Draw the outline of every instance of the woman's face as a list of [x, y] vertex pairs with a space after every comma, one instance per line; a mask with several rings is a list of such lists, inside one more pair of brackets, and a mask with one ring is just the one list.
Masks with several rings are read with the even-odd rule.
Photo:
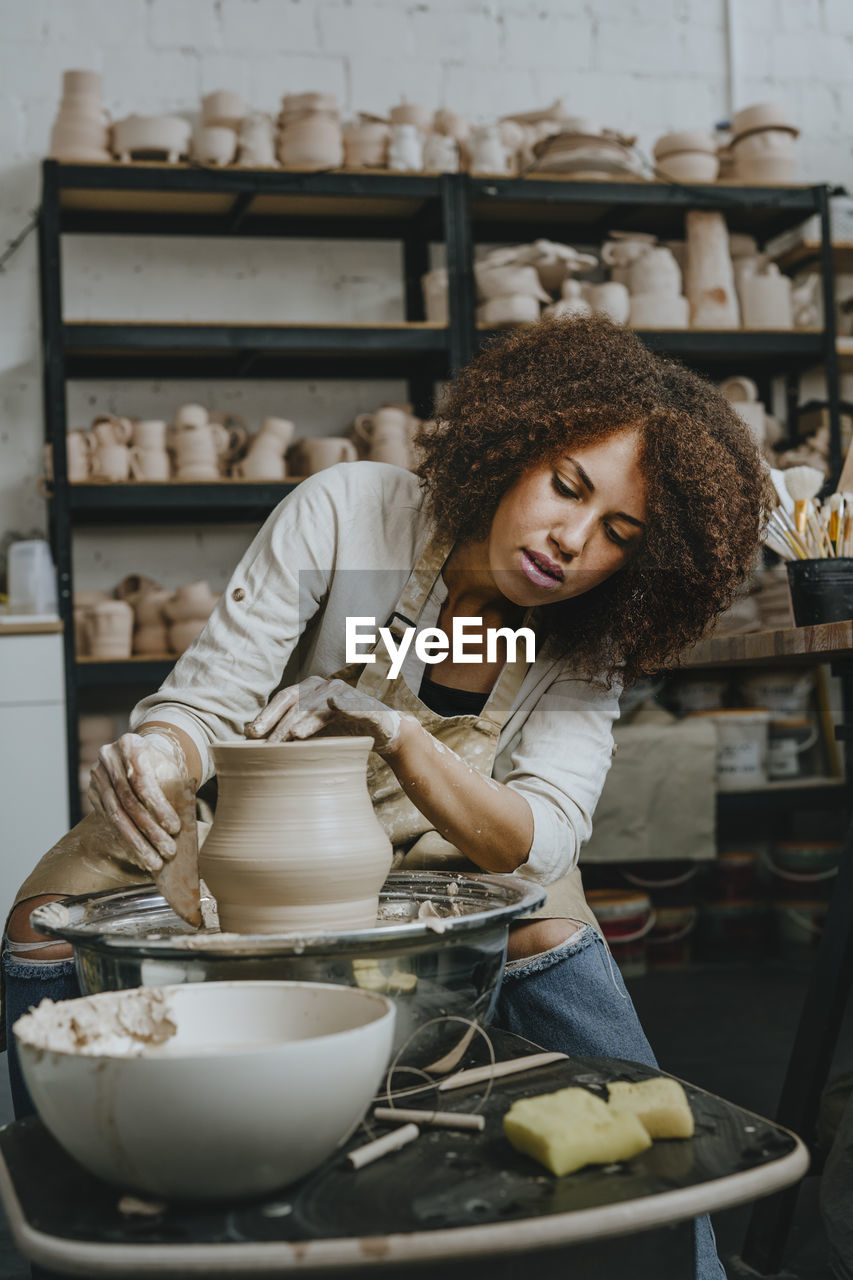
[[527, 607], [563, 601], [590, 590], [617, 572], [629, 559], [642, 538], [647, 517], [645, 481], [640, 468], [638, 432], [629, 429], [593, 445], [570, 447], [553, 462], [534, 465], [505, 493], [497, 508], [486, 543], [489, 570], [502, 594], [513, 603]]

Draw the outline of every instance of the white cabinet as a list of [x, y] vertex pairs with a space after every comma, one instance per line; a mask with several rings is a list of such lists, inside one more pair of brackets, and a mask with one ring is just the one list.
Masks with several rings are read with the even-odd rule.
[[39, 634], [4, 634], [0, 627], [0, 926], [13, 902], [16, 891], [41, 856], [68, 828], [68, 806], [62, 633], [54, 632]]

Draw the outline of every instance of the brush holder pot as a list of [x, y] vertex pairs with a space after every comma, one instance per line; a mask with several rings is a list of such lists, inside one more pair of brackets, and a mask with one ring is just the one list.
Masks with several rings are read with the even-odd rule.
[[787, 563], [788, 580], [795, 625], [805, 626], [853, 619], [853, 557], [797, 560]]

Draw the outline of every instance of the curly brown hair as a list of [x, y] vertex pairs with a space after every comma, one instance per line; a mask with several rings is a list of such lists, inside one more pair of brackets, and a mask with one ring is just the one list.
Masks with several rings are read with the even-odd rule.
[[417, 437], [422, 459], [418, 470], [432, 516], [462, 541], [484, 538], [503, 494], [528, 468], [555, 459], [571, 445], [592, 445], [629, 428], [640, 433], [640, 465], [647, 484], [647, 528], [636, 552], [619, 571], [591, 591], [543, 609], [543, 630], [582, 674], [611, 683], [615, 677], [626, 684], [670, 666], [730, 602], [754, 563], [768, 504], [767, 474], [749, 431], [715, 386], [672, 360], [652, 354], [634, 334], [599, 317], [546, 320], [493, 339], [449, 387], [437, 420]]

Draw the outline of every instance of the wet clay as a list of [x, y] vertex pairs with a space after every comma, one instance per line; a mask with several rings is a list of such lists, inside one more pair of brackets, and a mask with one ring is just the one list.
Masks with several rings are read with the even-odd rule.
[[373, 739], [366, 737], [330, 737], [283, 743], [239, 742], [212, 747], [219, 788], [215, 821], [200, 854], [200, 871], [217, 900], [221, 930], [247, 934], [365, 928], [376, 924], [379, 892], [391, 866], [391, 845], [374, 812], [367, 787], [367, 762]]
[[137, 1056], [164, 1043], [173, 1037], [177, 1029], [169, 1014], [170, 1010], [163, 993], [155, 989], [139, 989], [118, 993], [108, 999], [90, 997], [56, 1003], [46, 998], [34, 1009], [15, 1023], [15, 1034], [27, 1044], [42, 1050], [91, 1056]]

